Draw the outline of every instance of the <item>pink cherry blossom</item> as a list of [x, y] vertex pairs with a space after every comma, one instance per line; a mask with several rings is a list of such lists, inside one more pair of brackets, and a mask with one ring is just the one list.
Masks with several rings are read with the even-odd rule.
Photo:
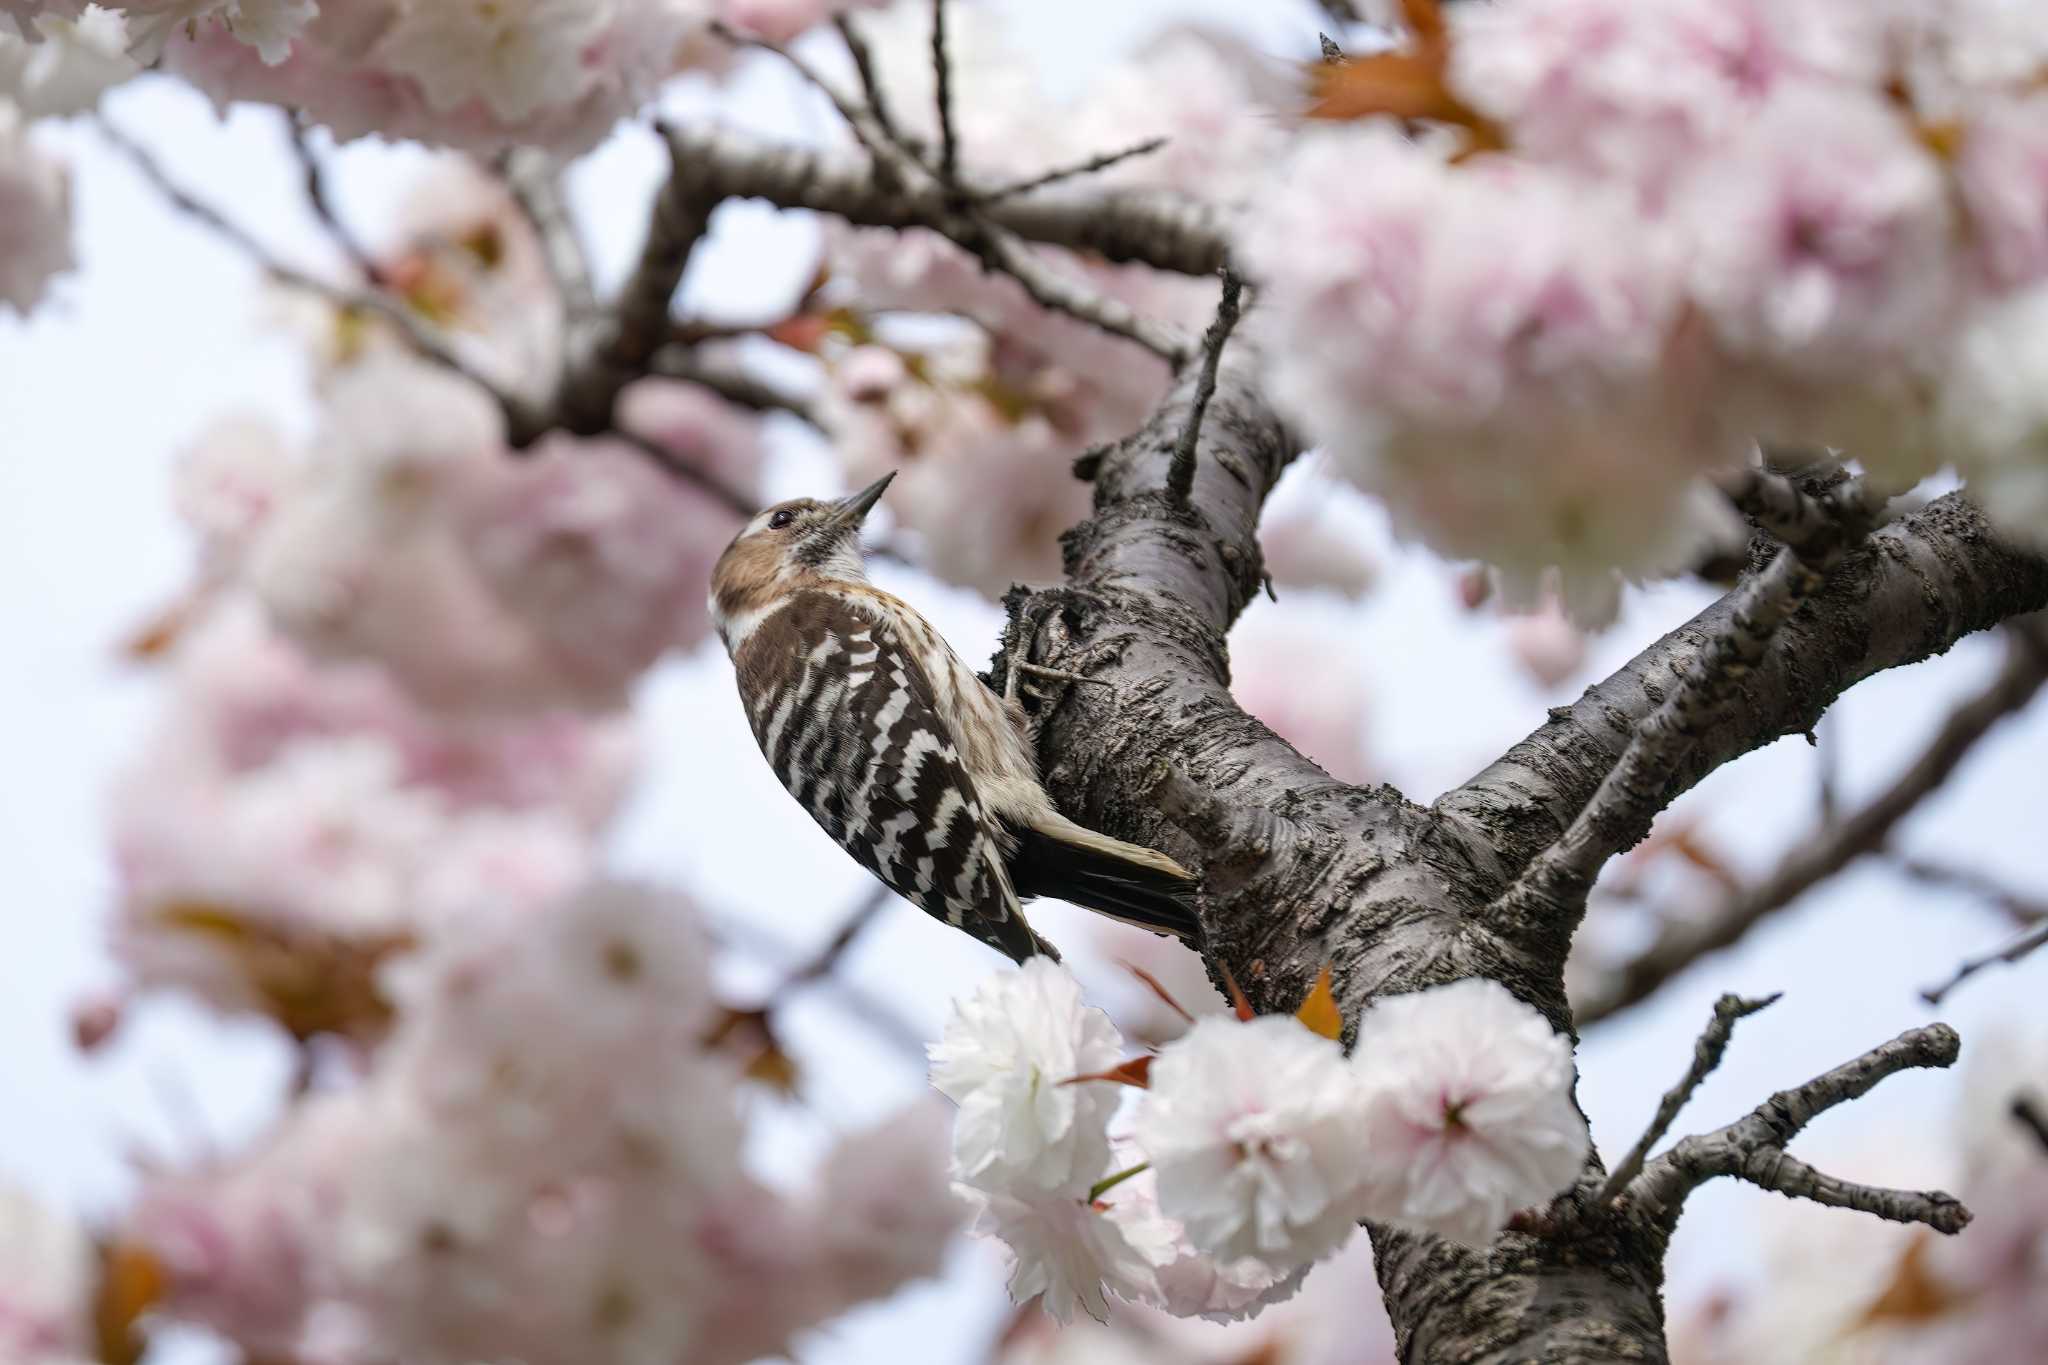
[[1721, 154], [1701, 160], [1688, 174], [1677, 210], [1688, 239], [1687, 290], [1732, 355], [1816, 379], [1848, 381], [1871, 367], [1903, 365], [1927, 339], [1940, 336], [1952, 320], [1959, 266], [1950, 197], [1937, 165], [1900, 114], [1872, 92], [1799, 90], [1775, 100]]
[[88, 6], [73, 16], [61, 14], [62, 6], [47, 6], [26, 25], [22, 38], [0, 28], [0, 99], [8, 100], [28, 119], [71, 114], [92, 108], [106, 89], [129, 78], [140, 68], [127, 54], [127, 33], [120, 16], [98, 6]]
[[18, 1189], [0, 1185], [0, 1358], [29, 1365], [83, 1365], [96, 1356], [90, 1308], [96, 1279], [93, 1245], [84, 1227], [77, 1220], [52, 1211]]
[[1470, 979], [1418, 992], [1382, 997], [1361, 1018], [1352, 1061], [1366, 1092], [1362, 1157], [1366, 1172], [1365, 1214], [1483, 1248], [1516, 1209], [1546, 1204], [1579, 1177], [1590, 1146], [1585, 1124], [1572, 1099], [1572, 1044], [1495, 981]]
[[528, 143], [564, 153], [585, 151], [649, 98], [691, 55], [708, 9], [694, 0], [524, 0], [488, 5], [472, 0], [334, 0], [322, 7], [280, 63], [269, 64], [221, 23], [182, 27], [166, 46], [166, 63], [220, 101], [254, 99], [301, 107], [344, 139], [378, 132], [485, 152]]
[[1359, 1178], [1364, 1134], [1351, 1078], [1336, 1044], [1310, 1032], [1289, 1016], [1266, 1016], [1246, 1022], [1208, 1017], [1160, 1052], [1137, 1114], [1136, 1141], [1151, 1160], [1161, 1213], [1181, 1223], [1194, 1247], [1222, 1259], [1254, 1258], [1283, 1273], [1334, 1251], [1353, 1232], [1357, 1216], [1350, 1203]]
[[2022, 289], [2048, 278], [2048, 95], [2036, 94], [2025, 97], [2001, 99], [1974, 110], [1962, 128], [1955, 172], [1970, 230], [1970, 247], [1987, 279], [1999, 289]]
[[1021, 1304], [1038, 1295], [1046, 1312], [1061, 1324], [1071, 1321], [1077, 1308], [1098, 1321], [1108, 1321], [1108, 1295], [1140, 1302], [1154, 1295], [1154, 1267], [1129, 1240], [1118, 1221], [1084, 1197], [1028, 1191], [1017, 1195], [962, 1189], [982, 1206], [974, 1231], [1000, 1239], [1010, 1251], [1012, 1267], [1008, 1288], [1012, 1300]]
[[954, 1129], [955, 1177], [984, 1190], [1080, 1198], [1108, 1170], [1108, 1124], [1118, 1102], [1117, 1087], [1107, 1083], [1063, 1084], [1073, 1078], [1107, 1071], [1122, 1062], [1120, 1037], [1105, 1013], [1083, 1004], [1080, 986], [1066, 968], [1036, 956], [1015, 971], [1000, 972], [971, 997], [957, 1003], [942, 1039], [928, 1046], [933, 1087], [960, 1106]]
[[71, 211], [68, 171], [39, 152], [30, 141], [13, 106], [0, 99], [0, 301], [19, 313], [26, 313], [42, 299], [52, 278], [74, 264], [70, 245]]

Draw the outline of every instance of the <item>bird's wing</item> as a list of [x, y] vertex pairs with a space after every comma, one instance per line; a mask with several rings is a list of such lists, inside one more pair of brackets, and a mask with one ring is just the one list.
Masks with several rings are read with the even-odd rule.
[[919, 908], [1020, 960], [1047, 949], [1024, 920], [1008, 877], [997, 823], [983, 803], [949, 727], [935, 705], [931, 680], [886, 617], [873, 617], [834, 593], [806, 592], [773, 615], [744, 645], [737, 662], [754, 734], [777, 777], [822, 827], [865, 867]]

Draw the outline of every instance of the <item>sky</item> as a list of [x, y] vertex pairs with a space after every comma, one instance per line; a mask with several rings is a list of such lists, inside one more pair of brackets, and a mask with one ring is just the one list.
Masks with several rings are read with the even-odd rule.
[[[305, 369], [251, 263], [170, 211], [83, 123], [38, 130], [74, 166], [79, 268], [31, 320], [0, 312], [0, 948], [0, 1178], [92, 1215], [118, 1209], [138, 1156], [183, 1160], [239, 1146], [273, 1115], [289, 1058], [265, 1027], [219, 1020], [172, 999], [138, 1008], [105, 1054], [83, 1061], [69, 1042], [70, 1010], [117, 979], [103, 946], [112, 886], [101, 817], [108, 782], [149, 724], [157, 684], [117, 658], [117, 642], [180, 588], [193, 553], [170, 508], [174, 454], [211, 415], [242, 406], [306, 427]], [[1781, 1004], [1747, 1023], [1680, 1123], [1681, 1131], [1721, 1124], [1763, 1099], [1932, 1016], [1916, 992], [2007, 935], [2002, 922], [1969, 901], [1865, 867], [1833, 881], [1730, 952], [1704, 961], [1645, 1006], [1589, 1033], [1580, 1052], [1581, 1098], [1603, 1150], [1627, 1146], [1685, 1062], [1718, 993], [1785, 990]], [[613, 849], [619, 870], [687, 885], [715, 917], [749, 923], [802, 955], [866, 894], [868, 882], [777, 788], [747, 733], [716, 646], [659, 668], [639, 697], [651, 761]], [[1631, 595], [1622, 621], [1596, 641], [1581, 676], [1545, 692], [1513, 664], [1497, 624], [1458, 607], [1450, 567], [1398, 544], [1373, 508], [1352, 515], [1384, 566], [1366, 603], [1325, 611], [1333, 659], [1366, 672], [1371, 748], [1381, 776], [1420, 801], [1464, 779], [1592, 681], [1708, 601], [1705, 588], [1674, 585]], [[239, 108], [224, 118], [188, 89], [152, 78], [114, 93], [106, 111], [282, 254], [314, 270], [337, 264], [303, 205], [275, 111]], [[1899, 833], [1898, 846], [2048, 891], [2040, 834], [2048, 707], [2009, 721]], [[758, 1160], [770, 1172], [797, 1173], [828, 1132], [880, 1116], [923, 1089], [922, 1062], [891, 1042], [850, 1028], [822, 995], [791, 1010], [792, 1040], [810, 1076], [810, 1104], [778, 1110]], [[1823, 729], [1847, 802], [1874, 791], [1909, 760], [1946, 711], [1996, 669], [1999, 645], [1984, 639], [1857, 687]], [[916, 1358], [941, 1365], [978, 1360], [1003, 1310], [988, 1248], [963, 1247], [946, 1279], [862, 1310], [805, 1349], [813, 1365]], [[1055, 93], [1080, 84], [1170, 8], [1230, 17], [1279, 55], [1313, 51], [1315, 7], [1042, 2], [1008, 6]], [[1740, 867], [1756, 874], [1812, 829], [1819, 755], [1795, 737], [1724, 768], [1684, 803]], [[984, 951], [897, 906], [853, 949], [843, 970], [927, 1037], [994, 963]], [[724, 212], [684, 285], [690, 310], [740, 315], [775, 306], [809, 273], [812, 226], [752, 204]], [[1816, 1123], [1797, 1149], [1847, 1177], [1884, 1171], [1898, 1151], [1937, 1146], [1956, 1075], [1907, 1074]], [[605, 281], [624, 270], [663, 155], [646, 129], [629, 127], [574, 171], [571, 190]], [[1723, 1185], [1697, 1195], [1671, 1253], [1675, 1295], [1743, 1270], [1760, 1192]], [[337, 157], [342, 207], [369, 235], [425, 162], [409, 150], [363, 144]], [[2023, 1016], [2048, 979], [2046, 955], [1973, 981], [1942, 1012], [1965, 1036]], [[989, 654], [1000, 618], [986, 601], [899, 570], [887, 582], [928, 612], [968, 659]], [[771, 134], [817, 132], [823, 113], [777, 75], [743, 80], [739, 116]], [[771, 493], [814, 492], [833, 476], [822, 453], [785, 430]], [[737, 962], [724, 983], [737, 995], [762, 987], [775, 965]], [[1056, 942], [1093, 933], [1057, 907], [1045, 925]], [[1103, 967], [1083, 983], [1108, 997], [1125, 988]]]

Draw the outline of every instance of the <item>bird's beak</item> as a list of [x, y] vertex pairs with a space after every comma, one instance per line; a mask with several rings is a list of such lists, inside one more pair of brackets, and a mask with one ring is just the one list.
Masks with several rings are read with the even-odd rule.
[[836, 530], [852, 531], [861, 525], [872, 508], [880, 499], [896, 475], [893, 470], [861, 490], [842, 499], [837, 503], [830, 524]]

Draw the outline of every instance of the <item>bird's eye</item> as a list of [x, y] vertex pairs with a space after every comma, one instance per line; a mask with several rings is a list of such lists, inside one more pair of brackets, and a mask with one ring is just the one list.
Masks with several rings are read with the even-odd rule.
[[790, 525], [795, 519], [795, 511], [786, 508], [774, 512], [769, 519], [767, 524], [770, 529], [783, 529]]

